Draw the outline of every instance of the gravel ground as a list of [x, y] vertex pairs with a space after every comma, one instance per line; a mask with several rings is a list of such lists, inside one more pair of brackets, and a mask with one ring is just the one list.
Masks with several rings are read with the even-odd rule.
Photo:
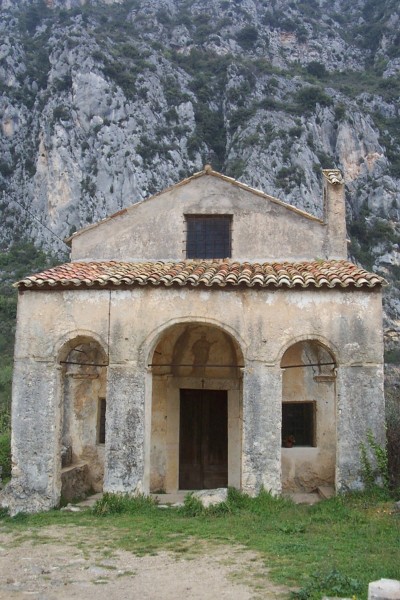
[[257, 554], [238, 547], [230, 547], [188, 540], [185, 556], [162, 551], [154, 555], [137, 556], [127, 551], [113, 550], [107, 542], [96, 537], [96, 531], [84, 528], [51, 526], [38, 530], [10, 533], [0, 532], [0, 599], [65, 600], [71, 599], [100, 600], [129, 600], [134, 599], [153, 600], [172, 600], [186, 598], [208, 600], [220, 599], [241, 600], [259, 599], [268, 600], [286, 598], [289, 590], [272, 584], [268, 577], [268, 569]]

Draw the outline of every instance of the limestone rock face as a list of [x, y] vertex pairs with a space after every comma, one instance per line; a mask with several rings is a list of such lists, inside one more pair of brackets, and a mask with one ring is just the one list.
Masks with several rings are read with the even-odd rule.
[[61, 240], [76, 230], [174, 183], [211, 162], [213, 167], [321, 217], [321, 168], [341, 168], [347, 187], [347, 210], [351, 257], [395, 283], [386, 292], [385, 309], [389, 349], [398, 347], [400, 336], [399, 276], [400, 270], [399, 112], [400, 60], [398, 40], [400, 9], [395, 0], [385, 0], [375, 7], [365, 0], [307, 1], [300, 10], [291, 0], [268, 2], [261, 0], [102, 0], [2, 0], [0, 20], [0, 156], [0, 243], [4, 248], [19, 237], [27, 237], [52, 250], [65, 248]]

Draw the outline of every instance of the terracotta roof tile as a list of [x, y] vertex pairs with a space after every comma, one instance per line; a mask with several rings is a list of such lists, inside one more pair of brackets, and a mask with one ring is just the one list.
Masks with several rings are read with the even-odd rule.
[[285, 288], [319, 288], [324, 287], [331, 288], [340, 287], [372, 288], [384, 284], [384, 279], [347, 261], [341, 260], [320, 261], [289, 263], [253, 263], [245, 262], [241, 263], [229, 260], [203, 261], [187, 261], [177, 262], [145, 262], [141, 263], [109, 261], [105, 262], [74, 262], [61, 265], [27, 277], [15, 284], [20, 289], [46, 289], [130, 286], [134, 285], [193, 286], [203, 285], [209, 287], [235, 286]]

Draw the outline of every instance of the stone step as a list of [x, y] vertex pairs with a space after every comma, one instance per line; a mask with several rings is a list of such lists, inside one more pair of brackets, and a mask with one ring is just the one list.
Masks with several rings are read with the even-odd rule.
[[322, 499], [327, 499], [331, 498], [335, 495], [335, 491], [334, 487], [330, 486], [320, 486], [316, 489], [318, 493]]
[[156, 500], [160, 506], [182, 506], [184, 503], [184, 499], [186, 495], [190, 493], [190, 491], [181, 491], [174, 493], [153, 493], [149, 495]]

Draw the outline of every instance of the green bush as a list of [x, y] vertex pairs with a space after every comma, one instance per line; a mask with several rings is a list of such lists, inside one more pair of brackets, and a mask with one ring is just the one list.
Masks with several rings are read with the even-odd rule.
[[14, 165], [10, 164], [5, 161], [1, 160], [3, 161], [0, 161], [0, 174], [4, 176], [5, 177], [12, 175], [14, 171]]
[[295, 600], [318, 600], [327, 593], [332, 594], [339, 597], [348, 596], [361, 592], [362, 586], [359, 581], [344, 574], [335, 569], [323, 573], [317, 573], [312, 575], [308, 584], [298, 591], [291, 593], [291, 598]]
[[190, 96], [186, 93], [182, 92], [178, 81], [173, 78], [174, 77], [168, 76], [164, 81], [164, 94], [167, 102], [170, 107], [172, 107], [175, 111], [175, 107], [182, 103], [191, 100]]
[[337, 121], [341, 121], [345, 118], [346, 114], [346, 108], [344, 104], [343, 103], [339, 103], [335, 108], [335, 120]]
[[302, 112], [311, 112], [315, 110], [317, 103], [322, 107], [327, 107], [333, 104], [332, 98], [324, 92], [324, 90], [316, 86], [307, 86], [298, 91], [295, 96], [295, 100]]
[[56, 120], [63, 120], [65, 121], [70, 119], [70, 115], [69, 111], [66, 107], [62, 106], [57, 106], [53, 111], [53, 118]]
[[255, 107], [244, 107], [240, 108], [231, 115], [229, 125], [231, 133], [237, 130], [237, 128], [245, 126], [248, 122], [254, 115], [256, 111]]
[[327, 71], [324, 64], [317, 61], [312, 61], [307, 65], [306, 69], [309, 74], [320, 79], [321, 79], [327, 76]]
[[0, 467], [2, 467], [2, 471], [1, 475], [2, 479], [8, 479], [11, 475], [11, 433], [9, 430], [0, 433]]
[[390, 486], [392, 490], [400, 489], [400, 396], [395, 390], [386, 390], [386, 418], [388, 464], [390, 479]]
[[70, 91], [72, 87], [72, 78], [70, 74], [68, 74], [60, 78], [55, 78], [53, 81], [53, 85], [56, 90], [61, 92], [64, 91]]
[[400, 366], [400, 348], [394, 348], [389, 350], [385, 350], [384, 357], [384, 359], [385, 363], [392, 364], [399, 364]]
[[236, 36], [236, 40], [243, 49], [247, 50], [251, 50], [255, 45], [257, 41], [258, 37], [258, 32], [256, 28], [252, 26], [246, 26], [238, 32]]
[[185, 516], [190, 517], [196, 517], [202, 515], [204, 515], [206, 510], [199, 499], [192, 494], [194, 493], [190, 493], [185, 496], [184, 501], [184, 505], [179, 509], [181, 513]]

